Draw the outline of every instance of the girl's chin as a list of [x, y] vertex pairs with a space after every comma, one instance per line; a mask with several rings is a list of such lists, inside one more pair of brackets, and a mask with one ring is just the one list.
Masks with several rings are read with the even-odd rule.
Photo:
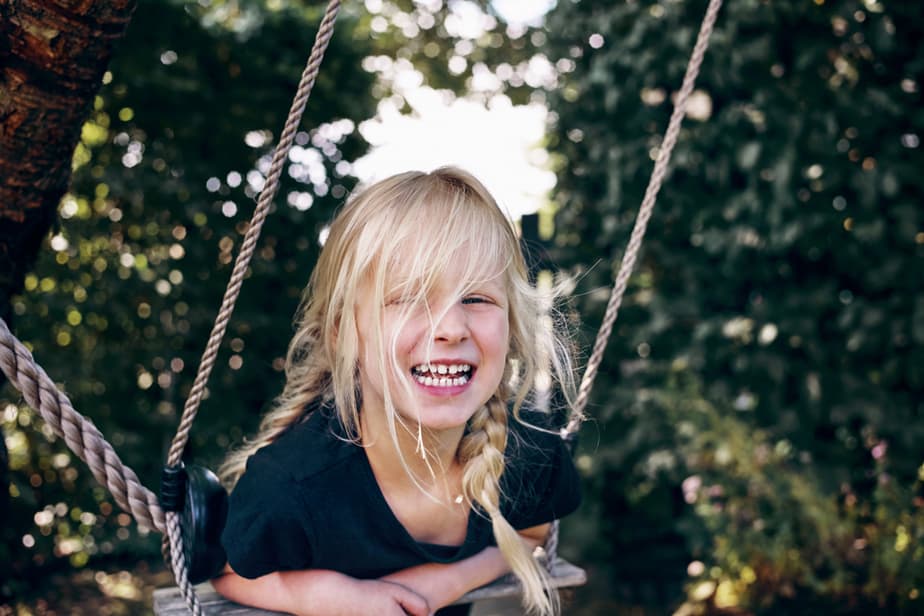
[[407, 417], [415, 423], [419, 422], [423, 428], [434, 431], [456, 430], [465, 426], [479, 407], [468, 404], [429, 404], [425, 402], [419, 406], [419, 416]]

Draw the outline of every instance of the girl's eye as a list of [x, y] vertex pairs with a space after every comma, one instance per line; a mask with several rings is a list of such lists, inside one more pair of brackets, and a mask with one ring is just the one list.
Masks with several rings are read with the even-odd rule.
[[481, 296], [467, 296], [462, 299], [462, 304], [465, 305], [484, 303], [491, 303], [491, 300], [489, 298]]

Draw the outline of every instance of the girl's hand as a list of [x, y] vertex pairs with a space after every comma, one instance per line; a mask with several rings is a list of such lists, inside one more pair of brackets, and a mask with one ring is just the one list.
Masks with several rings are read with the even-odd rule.
[[[469, 591], [488, 583], [511, 570], [498, 547], [490, 547], [477, 554], [464, 560], [449, 564], [429, 563], [398, 571], [382, 578], [381, 581], [396, 583], [410, 589], [426, 599], [431, 609], [437, 609], [450, 605]], [[543, 524], [518, 531], [525, 545], [532, 550], [544, 544], [551, 524]]]
[[[342, 611], [330, 611], [331, 616], [365, 616], [369, 614], [388, 616], [430, 616], [431, 612], [426, 599], [410, 589], [398, 583], [379, 580], [353, 580], [356, 584], [356, 592], [345, 593], [340, 597], [343, 601]], [[321, 613], [309, 611], [305, 614]]]
[[477, 554], [464, 560], [449, 564], [429, 563], [402, 570], [381, 578], [382, 581], [396, 583], [411, 589], [426, 599], [431, 609], [435, 610], [452, 604], [467, 592], [491, 581], [510, 570], [497, 547], [490, 547]]
[[460, 578], [453, 565], [448, 565], [431, 563], [396, 572], [380, 579], [381, 582], [411, 589], [414, 594], [423, 597], [428, 606], [434, 611], [451, 604], [465, 592], [464, 584], [465, 580]]

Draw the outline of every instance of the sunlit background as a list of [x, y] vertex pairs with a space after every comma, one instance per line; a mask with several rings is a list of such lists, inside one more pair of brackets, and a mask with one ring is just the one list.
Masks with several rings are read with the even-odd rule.
[[[534, 212], [547, 202], [556, 177], [549, 167], [549, 156], [544, 147], [548, 109], [541, 101], [516, 106], [502, 92], [499, 77], [485, 67], [473, 75], [468, 96], [458, 97], [447, 90], [439, 91], [425, 85], [423, 76], [410, 62], [379, 56], [365, 60], [365, 68], [375, 71], [392, 85], [397, 101], [393, 97], [380, 101], [376, 117], [360, 124], [360, 132], [372, 146], [370, 152], [356, 161], [352, 171], [366, 183], [403, 171], [414, 169], [427, 171], [443, 165], [457, 165], [473, 173], [483, 182], [512, 218]], [[491, 3], [511, 32], [525, 31], [528, 26], [541, 26], [546, 12], [554, 5], [554, 0], [499, 0]], [[470, 40], [476, 40], [497, 22], [472, 3], [456, 3], [446, 30]], [[528, 67], [522, 79], [530, 86], [537, 88], [555, 83], [555, 68], [547, 61], [536, 59]], [[450, 70], [460, 73], [466, 68], [464, 54], [450, 59]], [[366, 7], [374, 13], [381, 9], [381, 0], [367, 0]], [[405, 103], [411, 107], [411, 113], [401, 111]]]

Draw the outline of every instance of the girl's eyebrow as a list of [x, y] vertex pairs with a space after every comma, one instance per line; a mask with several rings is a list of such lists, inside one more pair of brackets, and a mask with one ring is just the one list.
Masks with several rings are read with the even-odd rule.
[[393, 274], [387, 273], [384, 279], [384, 287], [387, 292], [395, 292], [418, 288], [419, 279], [411, 277], [398, 273]]
[[506, 291], [507, 287], [501, 273], [496, 274], [496, 275], [488, 277], [482, 277], [470, 285], [472, 289], [485, 288], [492, 288], [501, 291]]
[[477, 285], [479, 286], [474, 286], [464, 291], [463, 296], [474, 295], [484, 295], [494, 297], [506, 295], [504, 287], [497, 285]]

